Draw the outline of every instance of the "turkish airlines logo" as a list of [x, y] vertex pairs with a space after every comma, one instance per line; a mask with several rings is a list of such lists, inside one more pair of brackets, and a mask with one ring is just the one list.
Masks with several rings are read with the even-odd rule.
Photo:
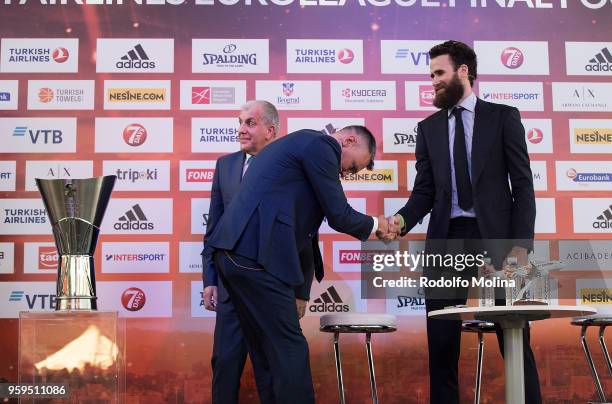
[[123, 131], [123, 138], [126, 144], [130, 146], [136, 147], [142, 145], [146, 141], [147, 137], [147, 131], [142, 125], [134, 123], [127, 126]]
[[508, 47], [502, 51], [501, 57], [501, 61], [504, 66], [510, 69], [517, 69], [523, 64], [524, 60], [524, 56], [523, 52], [519, 49], [515, 47]]
[[538, 144], [542, 142], [543, 138], [543, 133], [540, 129], [536, 128], [533, 128], [528, 131], [528, 135], [527, 138], [530, 143], [534, 144]]
[[69, 53], [67, 49], [63, 47], [58, 47], [53, 51], [52, 56], [53, 60], [57, 63], [63, 63], [67, 61], [69, 57]]
[[41, 88], [38, 93], [39, 101], [43, 103], [48, 103], [54, 100], [54, 93], [52, 89], [48, 88], [44, 87], [46, 88]]
[[428, 107], [433, 106], [433, 102], [435, 97], [435, 91], [431, 85], [420, 85], [419, 88], [419, 103], [421, 107]]
[[124, 291], [121, 297], [121, 302], [124, 308], [129, 311], [138, 311], [144, 307], [146, 302], [146, 296], [144, 292], [140, 289], [135, 287], [131, 287]]
[[55, 247], [40, 246], [38, 249], [38, 268], [43, 269], [57, 269], [59, 259], [59, 255]]
[[338, 51], [337, 56], [338, 61], [343, 64], [350, 64], [354, 59], [354, 52], [347, 48], [345, 48]]
[[186, 170], [186, 182], [190, 183], [194, 183], [211, 182], [213, 179], [215, 169], [197, 168], [190, 168]]

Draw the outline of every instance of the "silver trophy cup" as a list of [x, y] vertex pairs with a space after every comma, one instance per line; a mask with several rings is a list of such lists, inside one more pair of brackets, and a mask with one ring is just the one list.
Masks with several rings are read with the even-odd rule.
[[36, 179], [36, 183], [41, 194], [50, 220], [59, 257], [56, 299], [56, 310], [62, 311], [71, 310], [97, 310], [94, 261], [93, 256], [96, 246], [102, 220], [117, 176], [112, 175], [102, 177], [79, 179]]

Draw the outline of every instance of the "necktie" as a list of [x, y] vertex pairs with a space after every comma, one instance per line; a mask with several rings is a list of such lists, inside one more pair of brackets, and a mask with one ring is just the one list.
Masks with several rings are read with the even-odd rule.
[[460, 208], [466, 211], [472, 208], [473, 204], [472, 193], [472, 189], [468, 167], [467, 154], [465, 142], [465, 136], [463, 123], [461, 115], [464, 108], [460, 107], [456, 107], [452, 112], [455, 118], [455, 130], [453, 154], [454, 162], [455, 175], [458, 197], [458, 203]]
[[242, 176], [244, 176], [249, 166], [252, 162], [252, 159], [255, 157], [251, 155], [247, 155], [243, 169]]

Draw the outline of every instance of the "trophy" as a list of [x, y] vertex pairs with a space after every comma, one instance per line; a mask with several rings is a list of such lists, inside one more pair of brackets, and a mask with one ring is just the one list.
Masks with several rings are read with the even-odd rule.
[[56, 299], [56, 310], [60, 311], [77, 310], [97, 310], [94, 263], [93, 256], [103, 217], [117, 176], [112, 175], [102, 177], [79, 179], [36, 179], [36, 183], [41, 194], [50, 220], [59, 257]]

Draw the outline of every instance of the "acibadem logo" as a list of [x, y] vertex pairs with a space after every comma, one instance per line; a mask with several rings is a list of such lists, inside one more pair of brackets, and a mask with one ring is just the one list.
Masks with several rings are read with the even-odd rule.
[[319, 298], [316, 298], [310, 306], [308, 311], [315, 313], [344, 312], [349, 312], [349, 305], [344, 303], [338, 293], [334, 286], [330, 286], [332, 287], [327, 288], [327, 291], [321, 294]]

